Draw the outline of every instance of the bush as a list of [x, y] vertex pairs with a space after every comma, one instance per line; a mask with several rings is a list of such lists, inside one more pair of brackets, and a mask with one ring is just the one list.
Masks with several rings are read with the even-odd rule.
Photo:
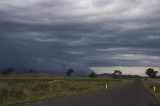
[[11, 74], [12, 73], [14, 69], [10, 68], [5, 69], [7, 70], [2, 71], [2, 74], [7, 75], [7, 74]]
[[66, 73], [67, 76], [70, 76], [74, 71], [70, 68], [69, 68]]
[[88, 76], [92, 78], [98, 77], [96, 76], [98, 75], [94, 72], [93, 72]]

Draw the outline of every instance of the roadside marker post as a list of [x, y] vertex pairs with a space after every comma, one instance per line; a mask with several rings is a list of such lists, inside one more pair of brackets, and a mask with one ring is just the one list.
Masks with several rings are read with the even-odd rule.
[[156, 87], [154, 85], [154, 93], [156, 91]]
[[108, 84], [106, 82], [106, 91], [108, 88]]

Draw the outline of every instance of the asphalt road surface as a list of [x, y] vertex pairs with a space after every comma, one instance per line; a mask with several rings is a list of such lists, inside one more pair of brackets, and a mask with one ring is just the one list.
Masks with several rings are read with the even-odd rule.
[[99, 91], [92, 93], [81, 94], [79, 95], [73, 96], [69, 96], [61, 97], [51, 98], [47, 100], [39, 101], [30, 103], [15, 105], [13, 106], [160, 106], [159, 104], [157, 104], [153, 97], [152, 98], [151, 94], [146, 91], [142, 86], [142, 82], [139, 80], [135, 80], [132, 85], [130, 85], [123, 87], [118, 88], [113, 90], [103, 91]]

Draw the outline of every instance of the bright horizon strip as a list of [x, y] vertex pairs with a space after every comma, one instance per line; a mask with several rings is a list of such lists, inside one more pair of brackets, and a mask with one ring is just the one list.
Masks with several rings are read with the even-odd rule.
[[123, 75], [135, 75], [146, 76], [145, 71], [147, 70], [145, 69], [152, 68], [156, 71], [158, 71], [158, 75], [160, 75], [160, 67], [134, 67], [120, 66], [115, 66], [113, 67], [93, 67], [89, 68], [91, 69], [97, 73], [98, 74], [109, 73], [110, 74], [114, 72], [114, 70], [120, 70], [121, 71]]

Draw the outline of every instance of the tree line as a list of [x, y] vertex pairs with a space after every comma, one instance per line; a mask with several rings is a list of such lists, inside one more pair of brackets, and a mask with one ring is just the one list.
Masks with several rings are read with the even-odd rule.
[[[148, 77], [152, 78], [156, 78], [158, 73], [158, 71], [156, 71], [152, 68], [148, 68], [147, 70], [146, 68], [145, 74], [149, 76]], [[112, 78], [122, 78], [122, 71], [118, 70], [114, 70], [114, 72], [112, 74]], [[12, 74], [14, 70], [13, 68], [12, 68], [8, 68], [4, 70], [0, 73], [5, 75]], [[69, 76], [71, 76], [74, 72], [74, 70], [70, 68], [69, 67], [66, 71], [66, 75]], [[98, 76], [93, 70], [89, 75], [89, 77], [93, 78]], [[32, 70], [27, 71], [30, 73], [34, 73], [34, 71]]]
[[[149, 76], [148, 77], [152, 78], [156, 78], [158, 73], [158, 71], [156, 71], [152, 68], [148, 68], [147, 70], [146, 68], [145, 74]], [[122, 78], [122, 71], [118, 70], [114, 70], [114, 72], [112, 74], [112, 78]], [[73, 73], [75, 72], [70, 68], [69, 68], [66, 73], [67, 76], [69, 76]], [[95, 72], [91, 72], [89, 75], [89, 77], [92, 77], [93, 78], [98, 76]]]

